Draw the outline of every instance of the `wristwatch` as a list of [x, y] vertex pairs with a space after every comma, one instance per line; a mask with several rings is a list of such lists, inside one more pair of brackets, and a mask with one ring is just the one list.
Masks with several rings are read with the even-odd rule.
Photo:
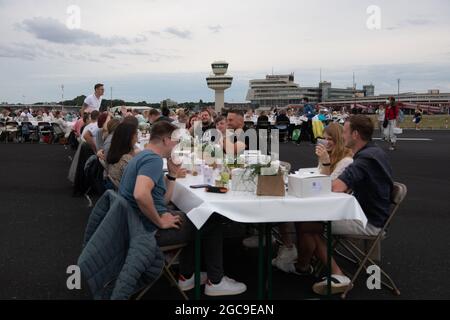
[[173, 177], [168, 174], [166, 176], [169, 181], [176, 181], [176, 177]]

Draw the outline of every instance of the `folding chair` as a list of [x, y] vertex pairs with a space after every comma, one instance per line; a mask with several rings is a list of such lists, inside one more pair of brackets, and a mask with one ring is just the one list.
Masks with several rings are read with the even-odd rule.
[[279, 121], [275, 126], [275, 128], [279, 130], [279, 135], [280, 141], [284, 142], [288, 142], [287, 141], [289, 137], [289, 128], [290, 122], [284, 121]]
[[255, 123], [252, 121], [245, 121], [244, 124], [248, 129], [253, 128], [255, 127]]
[[65, 135], [65, 133], [62, 129], [59, 124], [55, 123], [51, 123], [51, 125], [53, 129], [54, 134], [53, 141], [51, 142], [56, 143], [60, 141], [60, 139], [64, 139]]
[[120, 184], [120, 182], [115, 179], [110, 175], [108, 173], [107, 177], [111, 182], [114, 186], [115, 191], [118, 191]]
[[[22, 129], [25, 125], [28, 129], [29, 135], [28, 139], [32, 142], [39, 142], [39, 136], [38, 127], [32, 126], [34, 125], [30, 122], [28, 121], [24, 121], [20, 124], [22, 125]], [[23, 135], [23, 130], [22, 133]], [[27, 140], [26, 138], [25, 140]], [[25, 130], [26, 132], [26, 129]]]
[[[188, 244], [183, 243], [181, 244], [173, 245], [161, 247], [161, 251], [164, 253], [166, 260], [164, 265], [162, 274], [168, 279], [169, 283], [176, 287], [182, 296], [185, 300], [189, 300], [186, 294], [178, 285], [178, 283], [171, 268], [179, 256], [181, 252]], [[136, 298], [136, 300], [140, 300], [148, 291], [152, 287], [156, 281], [155, 281], [140, 292]], [[174, 253], [170, 256], [169, 253]]]
[[4, 136], [5, 138], [6, 136], [6, 123], [4, 121], [0, 121], [0, 136], [2, 140]]
[[[38, 130], [40, 138], [44, 141], [48, 143], [53, 141], [53, 128], [50, 124], [49, 122], [38, 122]], [[46, 136], [50, 136], [50, 138], [45, 138]]]
[[98, 159], [100, 163], [104, 169], [105, 170], [107, 171], [107, 166], [106, 162], [102, 159], [98, 158]]
[[[381, 281], [381, 284], [390, 289], [396, 295], [400, 295], [400, 292], [396, 285], [389, 275], [380, 267], [381, 261], [381, 253], [379, 257], [374, 259], [372, 255], [377, 248], [381, 249], [381, 241], [386, 238], [386, 231], [390, 225], [392, 220], [400, 205], [406, 196], [407, 194], [407, 187], [403, 184], [395, 182], [391, 198], [391, 212], [389, 217], [385, 224], [377, 236], [347, 235], [338, 235], [334, 236], [334, 247], [339, 245], [351, 254], [356, 261], [352, 259], [347, 259], [358, 264], [358, 268], [354, 275], [352, 276], [350, 284], [345, 292], [341, 295], [341, 299], [345, 299], [348, 293], [352, 288], [357, 278], [368, 263], [378, 266], [382, 275], [384, 275], [390, 284], [386, 283], [385, 281]], [[353, 242], [356, 240], [360, 240], [369, 244], [370, 245], [366, 245], [367, 251], [361, 249]], [[373, 260], [379, 260], [378, 264]]]
[[[16, 141], [17, 141], [19, 132], [19, 125], [17, 122], [13, 121], [8, 121], [10, 122], [6, 122], [6, 136], [5, 143], [8, 143], [10, 136], [15, 136]], [[14, 142], [14, 138], [13, 137], [12, 142]]]

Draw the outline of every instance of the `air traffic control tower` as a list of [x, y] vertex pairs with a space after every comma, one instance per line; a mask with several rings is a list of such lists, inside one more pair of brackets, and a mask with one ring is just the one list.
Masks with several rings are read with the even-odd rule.
[[207, 78], [207, 84], [209, 88], [215, 91], [215, 112], [220, 113], [224, 107], [224, 91], [232, 86], [233, 77], [225, 75], [227, 71], [228, 67], [228, 63], [224, 61], [217, 61], [212, 63], [212, 69], [214, 74]]

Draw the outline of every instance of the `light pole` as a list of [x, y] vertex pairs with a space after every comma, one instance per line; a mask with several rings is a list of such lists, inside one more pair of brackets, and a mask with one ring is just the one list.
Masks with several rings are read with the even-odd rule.
[[110, 87], [111, 98], [110, 103], [110, 109], [112, 109], [113, 105], [112, 106], [113, 101], [112, 103], [113, 97], [113, 87]]
[[61, 96], [62, 98], [61, 103], [62, 107], [62, 111], [64, 111], [64, 84], [62, 84], [61, 87], [61, 92], [62, 90]]
[[399, 95], [400, 97], [400, 83], [401, 79], [397, 79], [398, 83], [398, 92], [397, 101], [401, 100], [400, 99]]
[[357, 112], [356, 103], [356, 85], [355, 78], [355, 74], [353, 71], [353, 94], [354, 102], [353, 107], [354, 105], [354, 111]]

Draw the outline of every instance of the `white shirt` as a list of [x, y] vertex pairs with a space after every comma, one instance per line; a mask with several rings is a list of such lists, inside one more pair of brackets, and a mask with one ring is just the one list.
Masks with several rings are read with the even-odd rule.
[[140, 114], [138, 114], [135, 116], [138, 121], [139, 124], [146, 122], [146, 120], [144, 116]]
[[384, 121], [385, 115], [385, 110], [383, 109], [378, 109], [377, 111], [378, 117], [378, 121]]
[[[332, 181], [335, 180], [345, 171], [346, 167], [353, 163], [353, 158], [349, 157], [345, 157], [339, 161], [336, 165], [333, 172], [332, 172], [330, 176]], [[320, 171], [322, 167], [320, 163], [319, 167], [319, 171]]]
[[65, 122], [63, 118], [56, 118], [54, 122], [59, 125], [61, 129], [65, 132], [68, 130], [68, 126], [66, 120]]
[[95, 141], [96, 134], [99, 128], [98, 127], [97, 122], [87, 124], [83, 131], [81, 135], [81, 139], [83, 142], [87, 142], [86, 141], [84, 137], [85, 133], [86, 133], [89, 131], [92, 135]]
[[88, 105], [87, 111], [90, 112], [94, 111], [95, 110], [99, 111], [103, 97], [97, 98], [98, 97], [94, 94], [93, 94], [85, 98], [84, 104]]
[[46, 122], [51, 122], [52, 120], [50, 116], [45, 113], [43, 115], [43, 121]]

